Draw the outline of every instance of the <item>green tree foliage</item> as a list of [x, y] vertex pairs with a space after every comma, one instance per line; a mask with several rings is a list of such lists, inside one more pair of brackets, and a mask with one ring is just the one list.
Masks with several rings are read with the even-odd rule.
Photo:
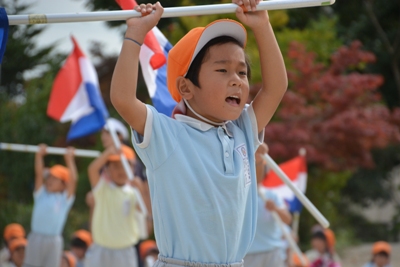
[[[23, 82], [24, 80], [23, 75], [25, 71], [32, 70], [38, 67], [45, 68], [50, 55], [55, 46], [51, 45], [39, 49], [35, 43], [35, 38], [44, 31], [44, 27], [26, 25], [24, 26], [11, 26], [9, 29], [9, 35], [5, 53], [1, 67], [0, 78], [0, 93], [5, 97], [11, 98], [24, 93]], [[2, 1], [2, 3], [9, 15], [25, 13], [29, 9], [29, 5], [19, 3], [19, 1], [9, 0]]]

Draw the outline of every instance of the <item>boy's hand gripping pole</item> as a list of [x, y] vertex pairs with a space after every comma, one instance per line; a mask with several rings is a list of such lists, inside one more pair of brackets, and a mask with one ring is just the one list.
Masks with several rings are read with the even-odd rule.
[[[271, 212], [271, 213], [274, 219], [278, 224], [286, 240], [287, 240], [292, 251], [297, 254], [303, 266], [306, 266], [306, 262], [303, 256], [301, 251], [294, 240], [289, 231], [286, 230], [288, 229], [284, 227], [284, 224], [278, 214], [274, 211]], [[265, 197], [264, 190], [260, 185], [258, 188], [258, 194], [264, 202], [265, 203], [267, 202], [267, 198]]]
[[[114, 128], [112, 123], [109, 123], [109, 121], [107, 121], [107, 125], [113, 141], [114, 145], [115, 146], [117, 150], [121, 148], [121, 143]], [[133, 174], [132, 170], [129, 165], [128, 161], [123, 153], [121, 151], [120, 158], [121, 156], [121, 161], [126, 174], [129, 180], [133, 180]]]
[[324, 228], [328, 228], [329, 226], [329, 222], [301, 191], [297, 188], [287, 176], [281, 169], [268, 154], [264, 154], [263, 157], [267, 164], [278, 176], [294, 193], [299, 200], [307, 209], [313, 216]]

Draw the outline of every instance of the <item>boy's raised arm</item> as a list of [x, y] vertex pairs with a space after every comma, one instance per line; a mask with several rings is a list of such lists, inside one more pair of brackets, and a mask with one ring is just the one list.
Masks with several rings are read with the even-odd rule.
[[88, 168], [88, 174], [90, 183], [93, 189], [96, 186], [100, 179], [100, 172], [103, 166], [106, 165], [108, 158], [111, 154], [119, 154], [114, 147], [115, 146], [111, 146], [104, 151], [103, 151], [101, 155], [97, 158], [91, 162]]
[[[111, 100], [113, 105], [126, 122], [136, 131], [143, 136], [146, 119], [147, 110], [144, 104], [136, 98], [138, 71], [138, 67], [140, 47], [143, 43], [146, 35], [158, 22], [163, 12], [163, 8], [159, 2], [154, 5], [148, 4], [142, 4], [135, 7], [136, 11], [141, 12], [144, 16], [140, 18], [132, 18], [127, 20], [127, 28], [122, 48], [117, 62], [115, 68], [111, 84]], [[155, 13], [150, 14], [154, 9]]]
[[35, 158], [35, 185], [34, 190], [35, 192], [41, 187], [43, 183], [44, 169], [44, 160], [43, 158], [45, 154], [46, 156], [46, 147], [48, 147], [44, 144], [39, 144], [39, 149], [37, 153], [36, 151]]
[[67, 168], [69, 169], [70, 174], [70, 178], [67, 184], [67, 192], [68, 198], [73, 195], [75, 194], [78, 176], [77, 170], [74, 157], [74, 148], [70, 147], [68, 147], [65, 156], [64, 156]]
[[[236, 14], [239, 20], [250, 27], [254, 33], [256, 39], [259, 52], [260, 62], [262, 74], [262, 87], [253, 102], [253, 107], [257, 120], [258, 131], [261, 132], [271, 119], [277, 108], [287, 88], [288, 83], [286, 69], [284, 63], [283, 58], [270, 23], [267, 11], [248, 12], [244, 13], [242, 8], [238, 7]], [[240, 4], [247, 1], [237, 0], [233, 0], [233, 3]], [[254, 0], [248, 0], [248, 2], [254, 3], [251, 6], [258, 1]]]

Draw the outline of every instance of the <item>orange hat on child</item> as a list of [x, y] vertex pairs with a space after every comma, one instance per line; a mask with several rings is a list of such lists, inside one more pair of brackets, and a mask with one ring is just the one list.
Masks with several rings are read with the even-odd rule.
[[310, 266], [310, 263], [308, 259], [305, 254], [302, 254], [302, 256], [305, 262], [305, 266], [302, 262], [297, 254], [298, 253], [293, 253], [292, 256], [292, 263], [297, 267], [306, 267]]
[[335, 249], [334, 248], [336, 241], [334, 233], [331, 229], [325, 229], [324, 232], [323, 232], [326, 238], [328, 247], [331, 249]]
[[90, 232], [89, 232], [85, 230], [81, 229], [81, 230], [76, 231], [73, 235], [74, 238], [78, 238], [85, 242], [88, 247], [92, 244], [92, 238]]
[[176, 85], [176, 79], [180, 76], [185, 76], [193, 60], [204, 46], [211, 40], [217, 37], [224, 36], [229, 36], [239, 41], [243, 48], [246, 46], [247, 34], [246, 30], [243, 25], [236, 21], [228, 19], [221, 19], [213, 22], [204, 27], [198, 27], [191, 30], [181, 39], [177, 43], [169, 52], [168, 56], [167, 71], [167, 83], [169, 91], [174, 100], [180, 102], [181, 98]]
[[391, 247], [389, 243], [383, 241], [379, 241], [379, 242], [374, 243], [372, 249], [372, 254], [374, 255], [381, 252], [384, 252], [390, 255], [391, 253]]
[[27, 243], [27, 240], [24, 238], [14, 238], [16, 239], [12, 239], [9, 243], [9, 245], [8, 247], [11, 254], [18, 248], [21, 247], [26, 247]]
[[61, 180], [66, 183], [69, 181], [69, 172], [68, 168], [65, 167], [61, 165], [58, 164], [51, 167], [49, 171], [51, 175]]
[[67, 261], [69, 266], [70, 267], [76, 267], [76, 259], [74, 255], [70, 252], [68, 251], [64, 251], [63, 256]]
[[[135, 154], [132, 148], [129, 147], [125, 145], [122, 145], [121, 148], [122, 153], [124, 154], [128, 161], [129, 160], [134, 160], [135, 158]], [[119, 161], [121, 160], [120, 155], [116, 154], [115, 154], [108, 156], [108, 161]]]
[[154, 250], [158, 251], [158, 249], [155, 241], [153, 240], [145, 240], [147, 241], [143, 241], [140, 245], [139, 252], [141, 258], [144, 259], [149, 251]]
[[25, 231], [23, 227], [20, 224], [14, 223], [10, 224], [9, 224], [5, 227], [3, 237], [4, 235], [4, 239], [7, 243], [11, 241], [11, 239], [16, 238], [24, 238], [25, 236]]

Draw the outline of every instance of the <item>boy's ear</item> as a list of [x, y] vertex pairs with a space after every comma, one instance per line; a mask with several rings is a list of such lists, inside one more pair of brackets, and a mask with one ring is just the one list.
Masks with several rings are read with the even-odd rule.
[[184, 77], [180, 76], [179, 76], [176, 81], [176, 85], [179, 93], [182, 97], [183, 98], [187, 100], [191, 99], [193, 96], [193, 90], [194, 86], [192, 82], [188, 79]]

